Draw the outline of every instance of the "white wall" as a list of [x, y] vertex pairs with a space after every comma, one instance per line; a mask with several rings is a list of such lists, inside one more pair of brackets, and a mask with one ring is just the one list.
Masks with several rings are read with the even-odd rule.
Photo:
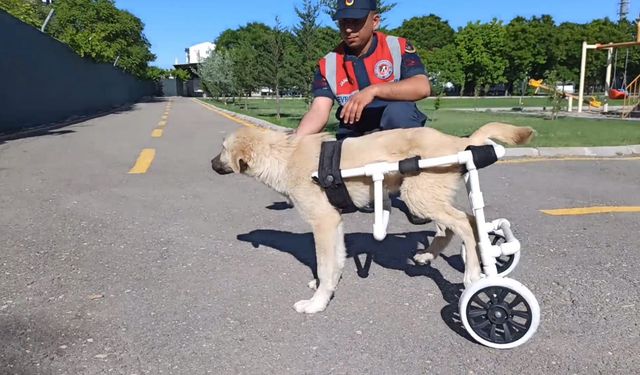
[[188, 48], [186, 52], [186, 56], [187, 60], [186, 63], [199, 63], [209, 56], [212, 51], [215, 50], [215, 44], [208, 42], [197, 44]]

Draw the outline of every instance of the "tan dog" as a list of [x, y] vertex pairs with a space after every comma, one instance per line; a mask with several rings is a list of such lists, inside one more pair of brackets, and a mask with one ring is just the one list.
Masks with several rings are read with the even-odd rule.
[[[334, 139], [326, 133], [300, 137], [276, 131], [256, 128], [242, 128], [225, 139], [221, 153], [211, 161], [213, 169], [220, 174], [241, 173], [254, 177], [292, 200], [305, 221], [311, 225], [315, 242], [319, 283], [312, 299], [297, 302], [294, 307], [299, 313], [316, 313], [325, 309], [337, 286], [345, 263], [346, 252], [341, 214], [329, 202], [323, 190], [310, 178], [318, 168], [321, 142]], [[346, 140], [342, 149], [341, 169], [361, 167], [369, 163], [398, 161], [418, 155], [424, 158], [440, 157], [458, 153], [470, 145], [482, 145], [489, 139], [511, 144], [525, 144], [535, 135], [533, 129], [498, 123], [490, 123], [480, 128], [467, 139], [444, 134], [432, 128], [395, 129]], [[438, 225], [440, 234], [426, 250], [413, 258], [421, 264], [436, 258], [442, 249], [451, 241], [453, 234], [460, 235], [467, 249], [476, 249], [477, 239], [474, 217], [452, 206], [454, 195], [462, 180], [460, 165], [425, 169], [416, 175], [404, 176], [398, 173], [386, 175], [385, 188], [390, 192], [400, 191], [401, 197], [411, 212], [419, 217], [432, 218]], [[360, 208], [368, 205], [373, 199], [373, 182], [367, 177], [345, 179], [348, 190], [355, 205]], [[477, 251], [467, 251], [464, 281], [466, 287], [482, 277]]]

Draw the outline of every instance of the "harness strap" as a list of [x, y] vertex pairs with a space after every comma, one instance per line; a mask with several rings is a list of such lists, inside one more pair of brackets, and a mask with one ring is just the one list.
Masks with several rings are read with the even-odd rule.
[[415, 157], [406, 159], [405, 159], [399, 162], [399, 172], [404, 175], [415, 173], [420, 171], [419, 162], [421, 159], [420, 155]]
[[318, 171], [318, 183], [324, 190], [331, 204], [343, 213], [351, 213], [357, 211], [357, 207], [353, 203], [350, 197], [347, 189], [342, 178], [340, 169], [341, 151], [343, 141], [328, 141], [322, 143]]
[[498, 158], [496, 154], [495, 149], [492, 145], [485, 145], [481, 146], [469, 146], [464, 150], [469, 150], [472, 152], [474, 164], [478, 170], [489, 166], [497, 162]]

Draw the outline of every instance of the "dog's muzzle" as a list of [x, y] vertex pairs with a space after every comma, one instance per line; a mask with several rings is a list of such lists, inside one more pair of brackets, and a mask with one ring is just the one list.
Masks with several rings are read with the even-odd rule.
[[221, 161], [220, 156], [220, 154], [213, 159], [211, 161], [212, 169], [216, 172], [221, 175], [224, 175], [233, 173], [233, 170], [227, 165]]

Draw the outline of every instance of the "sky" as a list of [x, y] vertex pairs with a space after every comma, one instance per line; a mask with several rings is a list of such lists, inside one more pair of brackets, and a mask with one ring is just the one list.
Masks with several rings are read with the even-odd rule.
[[[145, 24], [145, 34], [152, 45], [152, 52], [157, 55], [157, 60], [151, 64], [164, 68], [171, 68], [177, 57], [180, 63], [185, 63], [184, 49], [195, 44], [207, 41], [213, 42], [223, 31], [230, 28], [234, 29], [251, 22], [262, 22], [272, 26], [277, 15], [286, 27], [293, 26], [296, 22], [295, 6], [301, 6], [303, 0], [115, 0], [117, 7], [129, 11], [141, 19]], [[527, 17], [544, 14], [551, 14], [557, 23], [566, 22], [586, 23], [594, 19], [608, 17], [616, 20], [619, 0], [436, 0], [393, 0], [398, 4], [393, 10], [384, 16], [383, 24], [390, 28], [400, 26], [403, 20], [432, 13], [448, 21], [455, 30], [471, 21], [490, 21], [493, 17], [507, 22], [519, 15]], [[629, 19], [636, 19], [640, 14], [640, 0], [631, 0]], [[322, 22], [328, 25], [332, 22], [328, 17], [323, 15]]]

